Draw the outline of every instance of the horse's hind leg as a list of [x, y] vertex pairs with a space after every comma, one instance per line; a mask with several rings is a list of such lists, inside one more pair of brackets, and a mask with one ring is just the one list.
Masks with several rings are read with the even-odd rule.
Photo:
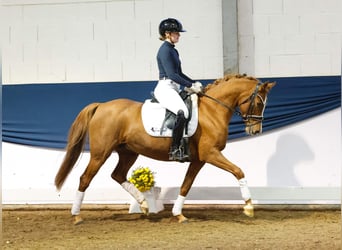
[[98, 171], [105, 161], [109, 156], [99, 158], [92, 156], [91, 157], [91, 158], [86, 169], [82, 175], [81, 174], [79, 186], [71, 211], [71, 213], [73, 217], [73, 221], [74, 225], [77, 225], [83, 222], [83, 220], [80, 215], [80, 209], [82, 204], [86, 189], [87, 189], [91, 181], [97, 173]]
[[188, 221], [188, 219], [182, 214], [182, 210], [184, 203], [186, 197], [197, 175], [203, 166], [205, 162], [191, 162], [188, 169], [185, 177], [180, 190], [180, 194], [178, 195], [177, 199], [174, 204], [172, 211], [173, 215], [177, 218], [179, 223], [183, 223]]
[[119, 156], [119, 161], [112, 174], [111, 177], [121, 185], [140, 205], [142, 211], [146, 214], [148, 213], [148, 205], [146, 200], [142, 193], [131, 183], [127, 181], [127, 174], [130, 168], [134, 163], [136, 160], [138, 156], [138, 154], [132, 151], [126, 150], [127, 149], [122, 149], [117, 151]]

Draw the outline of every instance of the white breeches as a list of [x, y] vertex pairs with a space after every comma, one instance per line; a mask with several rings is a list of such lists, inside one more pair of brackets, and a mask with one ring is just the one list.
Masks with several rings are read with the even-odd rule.
[[185, 118], [189, 118], [189, 112], [184, 102], [180, 96], [179, 94], [180, 86], [180, 85], [176, 83], [169, 79], [165, 79], [167, 80], [160, 80], [154, 90], [154, 94], [156, 98], [163, 107], [166, 108], [175, 114], [181, 109], [184, 113]]

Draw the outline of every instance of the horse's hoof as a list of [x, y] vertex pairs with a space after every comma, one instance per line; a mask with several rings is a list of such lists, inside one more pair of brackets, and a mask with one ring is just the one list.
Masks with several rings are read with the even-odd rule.
[[244, 206], [244, 214], [249, 217], [254, 217], [254, 210], [253, 205], [249, 204], [248, 204]]
[[149, 209], [148, 204], [146, 200], [145, 200], [140, 204], [140, 208], [143, 213], [143, 214], [148, 215], [149, 213]]
[[82, 220], [81, 216], [77, 215], [74, 215], [73, 218], [73, 223], [74, 225], [78, 225], [82, 223], [83, 223], [83, 218]]
[[181, 214], [176, 216], [175, 216], [178, 222], [179, 223], [183, 223], [181, 224], [188, 223], [189, 222], [188, 218], [187, 218]]

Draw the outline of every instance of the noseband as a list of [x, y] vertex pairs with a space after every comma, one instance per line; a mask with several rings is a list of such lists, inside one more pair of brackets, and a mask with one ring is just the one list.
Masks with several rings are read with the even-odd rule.
[[[231, 111], [242, 118], [244, 122], [248, 122], [250, 120], [254, 120], [255, 122], [246, 126], [251, 127], [257, 124], [262, 122], [264, 118], [263, 115], [266, 105], [267, 98], [266, 96], [265, 100], [258, 94], [259, 88], [260, 87], [262, 83], [258, 82], [254, 91], [251, 96], [237, 106], [240, 106], [250, 101], [250, 104], [248, 109], [247, 114], [243, 114], [239, 111], [231, 107], [219, 100], [208, 95], [204, 93], [199, 94], [208, 98], [212, 100]], [[263, 109], [261, 113], [261, 115], [255, 115], [251, 114], [251, 113], [254, 108], [255, 104], [255, 98], [257, 97], [260, 99], [263, 104]]]

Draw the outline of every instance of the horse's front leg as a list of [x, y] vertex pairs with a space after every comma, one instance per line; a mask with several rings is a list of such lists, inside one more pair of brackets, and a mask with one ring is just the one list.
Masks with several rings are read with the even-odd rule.
[[246, 205], [244, 207], [244, 214], [250, 217], [254, 217], [254, 210], [253, 206], [250, 192], [246, 181], [244, 172], [238, 167], [234, 164], [225, 158], [220, 151], [216, 150], [212, 150], [208, 155], [207, 162], [231, 173], [238, 179], [242, 196], [244, 200]]
[[251, 195], [249, 189], [247, 185], [247, 182], [245, 178], [244, 177], [240, 179], [239, 178], [239, 183], [242, 196], [242, 197], [244, 200], [246, 205], [244, 207], [244, 214], [248, 216], [249, 217], [253, 217], [254, 215], [254, 208], [252, 202]]
[[199, 171], [200, 171], [204, 164], [204, 162], [191, 162], [188, 169], [185, 177], [180, 190], [180, 194], [178, 195], [177, 199], [174, 204], [172, 211], [173, 215], [177, 219], [179, 223], [183, 223], [188, 221], [188, 220], [182, 213], [182, 209], [187, 195]]
[[132, 151], [121, 149], [122, 150], [118, 150], [119, 160], [119, 161], [111, 176], [114, 180], [118, 182], [140, 205], [140, 207], [144, 214], [148, 214], [149, 213], [149, 209], [147, 201], [146, 201], [144, 196], [133, 184], [128, 181], [127, 180], [127, 174], [130, 168], [134, 163], [138, 157], [138, 154]]

